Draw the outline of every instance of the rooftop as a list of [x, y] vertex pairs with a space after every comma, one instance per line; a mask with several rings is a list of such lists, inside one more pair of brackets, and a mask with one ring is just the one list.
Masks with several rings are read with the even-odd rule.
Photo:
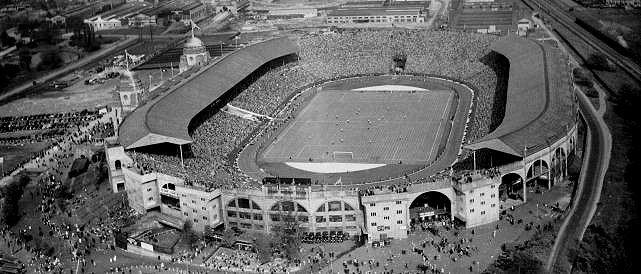
[[498, 41], [491, 46], [492, 50], [508, 58], [510, 65], [505, 115], [501, 124], [492, 132], [475, 142], [465, 147], [474, 150], [485, 148], [494, 150], [521, 157], [528, 151], [532, 153], [546, 147], [552, 142], [565, 134], [573, 122], [573, 99], [567, 60], [558, 49], [543, 45], [531, 40], [511, 36]]
[[405, 8], [359, 8], [339, 9], [333, 10], [328, 13], [328, 16], [383, 16], [406, 15], [416, 15], [421, 12], [421, 8], [413, 7], [409, 7]]
[[194, 75], [155, 99], [140, 107], [126, 117], [119, 129], [119, 143], [128, 149], [162, 143], [169, 143], [180, 145], [193, 142], [188, 132], [188, 126], [192, 118], [262, 65], [270, 60], [297, 52], [297, 48], [288, 38], [277, 38], [255, 44], [231, 53], [213, 64], [207, 66]]

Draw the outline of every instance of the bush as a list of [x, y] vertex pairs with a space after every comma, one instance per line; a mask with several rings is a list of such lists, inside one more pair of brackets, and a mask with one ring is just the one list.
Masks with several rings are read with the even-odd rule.
[[600, 53], [594, 53], [590, 55], [586, 61], [586, 64], [589, 68], [597, 70], [606, 71], [613, 71], [614, 67], [610, 64], [610, 62], [606, 56]]
[[54, 50], [50, 50], [42, 54], [42, 58], [41, 62], [38, 66], [37, 69], [42, 71], [45, 70], [49, 70], [56, 69], [62, 66], [63, 65], [63, 61], [61, 57], [60, 56], [59, 51]]
[[25, 175], [21, 175], [16, 178], [3, 189], [4, 202], [2, 206], [2, 211], [0, 214], [2, 217], [0, 220], [4, 224], [10, 227], [16, 224], [20, 220], [19, 209], [19, 201], [24, 193], [24, 189], [28, 184], [30, 182], [30, 178]]

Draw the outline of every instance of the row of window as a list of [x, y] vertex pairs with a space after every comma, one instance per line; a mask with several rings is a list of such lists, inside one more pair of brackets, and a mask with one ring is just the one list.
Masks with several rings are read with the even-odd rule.
[[389, 15], [377, 16], [331, 16], [331, 15], [327, 18], [334, 19], [378, 19], [397, 18], [405, 18], [409, 19], [412, 18], [416, 18], [419, 16], [417, 15], [397, 15], [393, 16]]
[[[377, 225], [377, 223], [376, 222], [372, 222], [369, 224], [373, 227], [376, 227]], [[401, 225], [403, 224], [403, 221], [401, 220], [397, 220], [396, 224]], [[389, 226], [385, 226], [385, 227], [388, 231], [390, 229]]]
[[[233, 221], [228, 223], [230, 227], [237, 227], [245, 229], [247, 229], [264, 230], [265, 228], [263, 224], [255, 224], [240, 222], [233, 222]], [[341, 230], [343, 229], [340, 227], [317, 227], [316, 230], [317, 231]], [[345, 226], [345, 230], [350, 231], [354, 231], [358, 229], [358, 227], [356, 226]], [[306, 227], [300, 227], [301, 231], [306, 231], [309, 229]], [[275, 226], [271, 228], [273, 229], [277, 229], [279, 228]]]
[[[256, 213], [239, 212], [233, 211], [227, 211], [227, 216], [231, 218], [237, 218], [249, 220], [254, 220], [263, 221], [263, 215]], [[269, 216], [271, 221], [277, 222], [281, 221], [291, 221], [296, 220], [305, 223], [309, 222], [309, 216], [305, 215], [291, 216], [284, 216], [277, 214], [270, 214]], [[338, 215], [329, 215], [329, 222], [342, 222], [344, 218], [344, 220], [348, 222], [352, 222], [356, 221], [355, 215], [344, 215], [346, 216]], [[327, 218], [324, 216], [315, 216], [316, 223], [320, 223], [327, 222]]]
[[[203, 220], [207, 221], [208, 219], [208, 217], [206, 216], [202, 216], [202, 220]], [[189, 215], [189, 213], [187, 212], [183, 212], [183, 215], [188, 217]], [[194, 218], [193, 220], [196, 224], [198, 221], [198, 219]], [[213, 216], [214, 220], [218, 218], [217, 217], [219, 216], [215, 215]]]
[[[354, 208], [346, 202], [338, 201], [331, 201], [320, 205], [316, 212], [322, 212], [329, 211], [327, 212], [344, 211], [354, 211]], [[303, 206], [296, 202], [290, 201], [281, 201], [283, 202], [278, 202], [271, 207], [269, 211], [276, 211], [299, 212], [308, 212]], [[253, 201], [246, 198], [240, 198], [232, 200], [228, 203], [228, 207], [235, 208], [250, 209], [257, 210], [261, 210], [260, 206]]]
[[[375, 217], [377, 216], [377, 212], [371, 212], [370, 215], [371, 217]], [[396, 214], [400, 214], [399, 215], [403, 213], [403, 210], [398, 210], [397, 209]], [[387, 207], [385, 208], [383, 209], [385, 210], [389, 210], [389, 208]]]
[[[401, 205], [402, 203], [402, 201], [400, 200], [398, 200], [396, 201], [395, 202], [396, 205]], [[377, 206], [375, 205], [377, 204], [373, 202], [369, 204], [371, 208], [372, 207]], [[389, 210], [389, 207], [384, 207], [384, 210]]]
[[[486, 210], [485, 212], [484, 210], [480, 212], [481, 215], [485, 215], [486, 214]], [[472, 209], [474, 208], [470, 209], [470, 213], [474, 213], [474, 209]], [[494, 207], [494, 204], [491, 206]]]

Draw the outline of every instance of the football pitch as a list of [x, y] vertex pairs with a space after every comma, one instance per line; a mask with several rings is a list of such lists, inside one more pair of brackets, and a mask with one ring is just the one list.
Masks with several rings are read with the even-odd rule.
[[325, 90], [316, 94], [299, 113], [264, 151], [262, 157], [265, 162], [337, 162], [396, 164], [425, 164], [435, 160], [438, 154], [440, 140], [449, 136], [445, 125], [450, 122], [448, 118], [454, 97], [452, 90], [406, 91], [383, 91]]

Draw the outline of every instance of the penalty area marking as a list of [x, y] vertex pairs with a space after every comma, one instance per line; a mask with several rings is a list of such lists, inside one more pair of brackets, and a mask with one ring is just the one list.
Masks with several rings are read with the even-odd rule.
[[328, 173], [341, 173], [352, 172], [371, 169], [381, 167], [387, 165], [385, 164], [356, 163], [349, 163], [327, 162], [316, 163], [300, 162], [285, 162], [286, 165], [297, 169], [310, 172], [327, 174]]

